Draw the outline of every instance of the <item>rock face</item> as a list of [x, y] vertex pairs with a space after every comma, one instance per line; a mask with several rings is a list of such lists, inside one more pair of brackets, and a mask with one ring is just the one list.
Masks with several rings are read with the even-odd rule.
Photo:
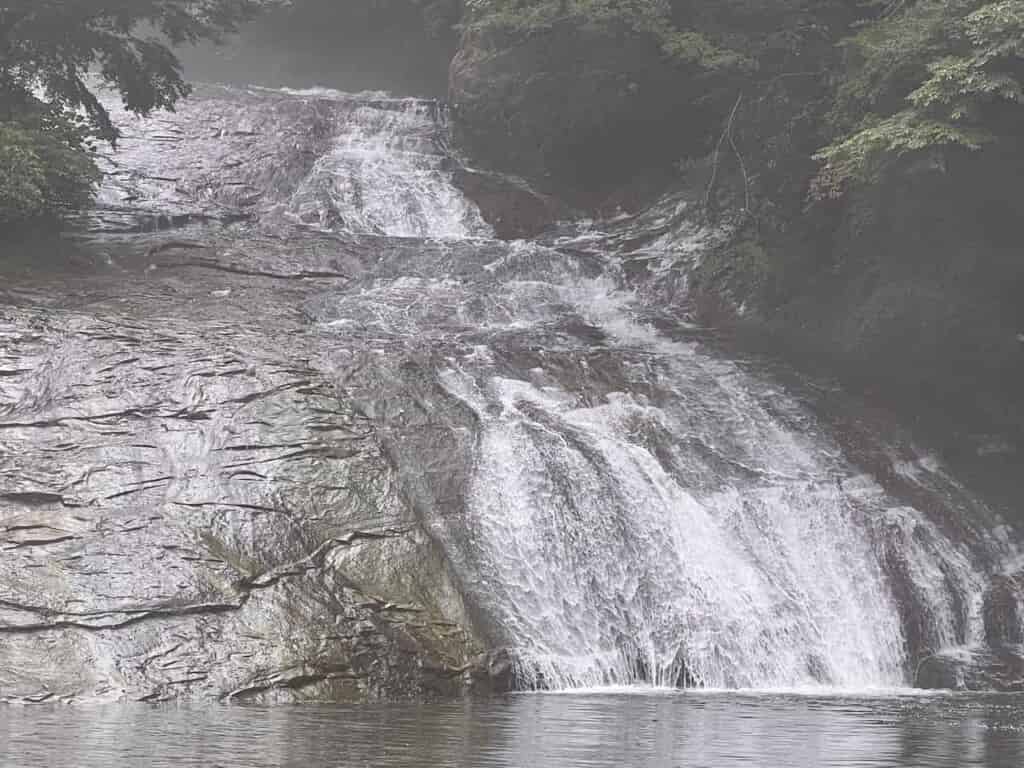
[[[804, 385], [791, 387], [755, 361], [737, 362], [654, 294], [670, 260], [710, 248], [714, 235], [688, 218], [685, 202], [668, 200], [637, 217], [565, 225], [531, 242], [501, 242], [492, 227], [531, 232], [550, 215], [526, 190], [462, 169], [444, 147], [443, 113], [435, 102], [342, 94], [204, 88], [176, 114], [132, 122], [94, 212], [74, 238], [23, 245], [0, 264], [0, 698], [9, 701], [228, 699], [269, 701], [448, 696], [473, 691], [639, 683], [774, 687], [795, 683], [896, 685], [913, 679], [913, 662], [930, 649], [978, 645], [976, 608], [986, 601], [991, 653], [1002, 663], [1021, 613], [1016, 576], [1019, 550], [994, 513], [933, 460], [856, 408], [828, 405]], [[478, 184], [482, 208], [461, 195], [457, 184]], [[926, 666], [924, 676], [942, 685], [952, 673]], [[871, 437], [843, 436], [845, 419]]]
[[549, 228], [560, 218], [568, 218], [570, 212], [568, 208], [551, 197], [537, 193], [525, 182], [510, 176], [463, 168], [457, 168], [454, 173], [454, 182], [479, 208], [484, 219], [491, 227], [497, 237], [504, 239], [519, 239], [537, 236]]
[[[239, 275], [210, 251], [167, 248], [149, 274], [65, 275], [63, 291], [49, 280], [21, 278], [0, 309], [0, 642], [0, 700], [216, 698], [282, 700], [451, 695], [464, 689], [464, 676], [479, 651], [441, 555], [406, 498], [383, 439], [307, 332], [301, 306], [317, 291], [345, 280], [323, 263], [320, 278], [303, 279], [247, 259], [248, 275]], [[148, 255], [129, 249], [110, 253], [121, 263]]]
[[1017, 339], [1024, 322], [1019, 296], [1024, 284], [1024, 269], [1018, 254], [1016, 226], [1022, 211], [1018, 201], [1003, 201], [996, 179], [1006, 179], [1014, 165], [982, 152], [955, 173], [930, 170], [890, 182], [825, 211], [822, 206], [807, 216], [786, 223], [787, 232], [770, 232], [767, 225], [703, 259], [687, 285], [690, 295], [712, 309], [706, 317], [719, 325], [732, 322], [774, 339], [786, 353], [812, 365], [827, 366], [849, 382], [936, 412], [938, 420], [953, 419], [964, 432], [1024, 435], [1024, 402], [1019, 398], [1024, 377], [1024, 345]]
[[685, 137], [678, 134], [678, 126], [687, 124], [683, 116], [693, 117], [692, 95], [681, 84], [686, 82], [678, 69], [667, 62], [656, 43], [634, 35], [618, 41], [598, 32], [567, 25], [521, 39], [489, 31], [471, 30], [467, 32], [451, 65], [449, 98], [452, 105], [457, 135], [473, 154], [497, 168], [533, 178], [547, 177], [557, 185], [593, 194], [595, 183], [606, 189], [640, 174], [650, 166], [663, 164], [665, 158], [680, 154]]
[[994, 575], [983, 596], [982, 619], [984, 626], [984, 642], [964, 647], [948, 648], [926, 656], [916, 665], [915, 684], [919, 687], [930, 689], [1017, 692], [1024, 691], [1024, 616], [1021, 611], [1024, 600], [1024, 572]]
[[987, 642], [995, 646], [1013, 645], [1020, 646], [1024, 644], [1024, 570], [1016, 573], [1001, 575], [993, 579], [991, 585], [984, 598], [983, 612], [986, 638]]
[[[0, 266], [0, 701], [227, 699], [274, 701], [448, 696], [491, 685], [482, 644], [429, 522], [451, 511], [467, 466], [462, 452], [436, 453], [440, 435], [449, 429], [471, 442], [474, 426], [465, 413], [436, 411], [416, 419], [417, 380], [400, 345], [384, 367], [364, 345], [391, 344], [390, 329], [336, 331], [330, 309], [351, 289], [358, 305], [365, 275], [411, 274], [414, 252], [431, 273], [451, 249], [375, 235], [342, 235], [295, 223], [313, 210], [328, 219], [364, 213], [363, 227], [416, 227], [425, 195], [410, 201], [363, 195], [358, 204], [332, 196], [331, 173], [345, 173], [352, 187], [378, 171], [367, 151], [341, 152], [321, 176], [316, 163], [336, 146], [396, 135], [430, 188], [448, 194], [428, 141], [403, 140], [403, 132], [434, 124], [430, 103], [291, 97], [214, 89], [184, 105], [178, 115], [133, 123], [83, 238], [10, 247]], [[397, 461], [404, 445], [438, 457], [410, 464]], [[424, 487], [439, 497], [424, 504]]]
[[917, 687], [927, 689], [1012, 692], [1024, 692], [1024, 647], [1008, 647], [994, 648], [958, 649], [940, 653], [925, 659], [918, 667], [916, 683]]

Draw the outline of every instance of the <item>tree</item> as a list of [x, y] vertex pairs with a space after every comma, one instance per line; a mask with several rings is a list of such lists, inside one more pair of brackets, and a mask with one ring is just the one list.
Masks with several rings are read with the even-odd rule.
[[[190, 92], [172, 47], [207, 40], [218, 41], [275, 0], [8, 0], [0, 6], [0, 221], [10, 221], [48, 213], [83, 202], [99, 176], [87, 154], [94, 137], [116, 144], [119, 132], [93, 90], [98, 84], [118, 90], [128, 109], [142, 115], [157, 109], [169, 109]], [[25, 197], [25, 187], [36, 190]]]
[[739, 52], [716, 42], [696, 28], [676, 25], [672, 0], [466, 0], [469, 23], [486, 27], [501, 27], [529, 34], [562, 23], [607, 30], [621, 29], [631, 33], [648, 35], [657, 40], [667, 55], [677, 60], [712, 69], [749, 66], [750, 62]]
[[907, 159], [926, 154], [940, 156], [954, 148], [977, 150], [1000, 139], [1019, 135], [1024, 117], [1020, 102], [1024, 101], [1024, 0], [917, 0], [871, 24], [847, 43], [856, 64], [839, 90], [833, 121], [836, 139], [817, 155], [823, 166], [814, 190], [819, 196], [836, 196], [852, 183], [873, 183]]

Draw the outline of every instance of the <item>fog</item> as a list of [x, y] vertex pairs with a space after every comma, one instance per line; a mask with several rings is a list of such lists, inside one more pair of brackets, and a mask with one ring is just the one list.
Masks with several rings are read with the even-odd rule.
[[360, 17], [347, 11], [320, 10], [317, 15], [299, 9], [286, 16], [275, 14], [256, 20], [220, 47], [209, 44], [182, 50], [180, 54], [186, 77], [194, 81], [271, 87], [306, 88], [317, 85], [350, 92], [385, 90], [396, 96], [442, 97], [446, 94], [448, 65], [453, 54], [452, 37], [433, 37], [426, 32], [420, 14], [391, 12], [385, 17]]

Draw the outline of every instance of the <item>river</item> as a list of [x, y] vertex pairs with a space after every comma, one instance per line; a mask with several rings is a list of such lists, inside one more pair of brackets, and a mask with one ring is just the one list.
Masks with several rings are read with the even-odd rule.
[[416, 768], [560, 768], [715, 768], [791, 766], [795, 768], [967, 768], [1016, 768], [1024, 758], [1024, 711], [1019, 697], [952, 697], [819, 698], [769, 695], [689, 694], [541, 694], [453, 704], [334, 707], [319, 706], [256, 708], [126, 707], [3, 711], [0, 715], [0, 763], [6, 766], [73, 766], [77, 768], [193, 766], [205, 768]]

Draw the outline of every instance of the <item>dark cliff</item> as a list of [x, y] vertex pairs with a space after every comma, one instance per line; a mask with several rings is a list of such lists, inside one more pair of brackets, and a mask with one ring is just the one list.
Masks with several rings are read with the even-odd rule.
[[449, 96], [457, 139], [475, 157], [503, 171], [529, 177], [541, 185], [590, 202], [620, 186], [647, 174], [659, 174], [683, 145], [697, 140], [701, 113], [694, 84], [685, 66], [667, 61], [653, 40], [636, 36], [615, 36], [565, 23], [539, 34], [524, 36], [470, 28], [451, 64]]
[[851, 16], [826, 4], [817, 12], [786, 15], [782, 3], [772, 21], [732, 17], [705, 23], [727, 39], [752, 38], [751, 25], [777, 24], [776, 31], [757, 33], [756, 66], [746, 74], [713, 74], [667, 56], [651, 35], [564, 22], [527, 33], [469, 27], [451, 66], [450, 94], [458, 139], [480, 161], [524, 176], [585, 206], [641, 208], [667, 188], [679, 190], [710, 218], [731, 222], [732, 242], [699, 260], [684, 295], [668, 292], [665, 301], [687, 301], [704, 320], [754, 333], [794, 360], [842, 374], [848, 382], [883, 397], [948, 413], [956, 430], [1020, 435], [1024, 427], [1024, 312], [1019, 297], [1024, 287], [1024, 264], [1019, 255], [1017, 225], [1022, 211], [1014, 187], [1024, 163], [1018, 143], [1009, 139], [978, 152], [952, 148], [909, 163], [880, 180], [837, 197], [814, 198], [814, 176], [821, 166], [811, 155], [830, 140], [837, 88], [850, 61], [838, 44], [854, 29]]

